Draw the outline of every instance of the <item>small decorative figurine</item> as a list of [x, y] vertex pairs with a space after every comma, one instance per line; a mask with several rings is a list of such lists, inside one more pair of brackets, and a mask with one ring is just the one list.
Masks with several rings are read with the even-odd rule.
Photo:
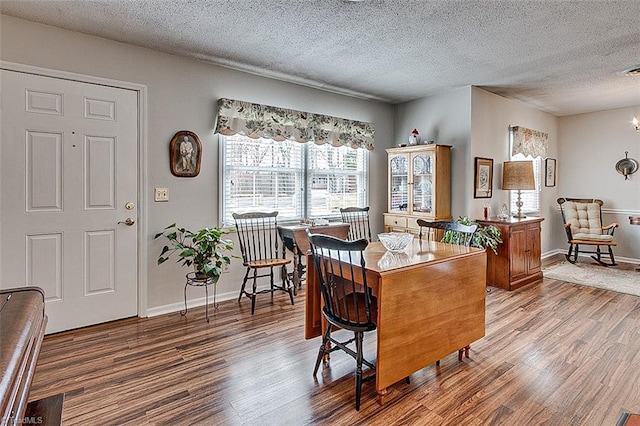
[[501, 210], [498, 216], [498, 219], [501, 220], [507, 220], [509, 217], [508, 209], [506, 204], [504, 203], [503, 202]]
[[408, 141], [410, 145], [415, 145], [420, 144], [421, 140], [421, 138], [417, 129], [413, 129], [413, 130], [410, 135]]

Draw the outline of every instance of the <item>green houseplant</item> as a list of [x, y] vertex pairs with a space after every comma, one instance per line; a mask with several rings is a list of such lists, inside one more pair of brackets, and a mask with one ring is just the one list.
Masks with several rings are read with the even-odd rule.
[[[466, 225], [478, 225], [478, 227], [472, 238], [471, 245], [472, 247], [483, 248], [491, 248], [496, 255], [498, 244], [503, 243], [499, 229], [492, 225], [482, 226], [484, 225], [479, 224], [466, 216], [460, 216], [456, 221], [459, 223]], [[452, 237], [450, 235], [445, 234], [442, 242], [448, 242], [447, 239]]]
[[157, 263], [159, 265], [165, 262], [175, 253], [178, 257], [176, 261], [184, 266], [194, 266], [197, 278], [211, 277], [216, 283], [223, 271], [224, 265], [229, 265], [233, 256], [229, 255], [233, 248], [233, 242], [222, 237], [229, 233], [218, 228], [206, 228], [193, 232], [173, 223], [165, 228], [162, 232], [155, 235], [154, 239], [164, 237], [169, 240], [169, 244], [164, 246], [158, 258]]

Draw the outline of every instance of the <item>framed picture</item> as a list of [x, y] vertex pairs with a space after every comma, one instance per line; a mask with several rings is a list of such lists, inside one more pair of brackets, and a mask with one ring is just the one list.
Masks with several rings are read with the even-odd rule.
[[475, 198], [491, 198], [492, 196], [493, 163], [493, 159], [477, 157], [475, 159], [474, 197]]
[[548, 157], [545, 161], [545, 187], [554, 187], [556, 184], [556, 160]]
[[195, 133], [184, 130], [176, 133], [171, 140], [170, 145], [170, 164], [172, 174], [179, 177], [193, 177], [198, 176], [200, 169], [202, 145], [198, 137]]

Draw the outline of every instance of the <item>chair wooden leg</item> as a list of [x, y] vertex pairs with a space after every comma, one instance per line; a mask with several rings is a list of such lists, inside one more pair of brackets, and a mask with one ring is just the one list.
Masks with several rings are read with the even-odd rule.
[[572, 256], [574, 248], [574, 244], [570, 244], [570, 246], [568, 250], [568, 252], [565, 256], [567, 260], [571, 263], [575, 263], [575, 262], [577, 259], [577, 252], [578, 254], [577, 245], [576, 247], [575, 254], [575, 258], [576, 259], [572, 260]]
[[247, 268], [243, 281], [240, 292], [238, 300], [238, 302], [240, 302], [242, 297], [245, 292], [245, 289], [249, 274], [250, 268]]
[[270, 290], [271, 298], [273, 299], [274, 294], [275, 290], [274, 277], [273, 267], [271, 267], [270, 270]]
[[362, 373], [363, 345], [363, 332], [355, 332], [356, 353], [357, 355], [356, 362], [357, 360], [356, 371], [356, 410], [359, 411], [360, 407], [361, 394], [362, 380]]
[[320, 346], [316, 362], [313, 373], [314, 377], [316, 375], [319, 368], [320, 364], [328, 353], [328, 349], [327, 345], [329, 341], [330, 337], [331, 327], [329, 326], [326, 330], [322, 340], [321, 346]]
[[608, 249], [611, 262], [611, 266], [617, 266], [617, 262], [616, 264], [612, 248], [611, 246], [608, 246]]
[[255, 311], [256, 292], [257, 288], [257, 269], [254, 269], [253, 284], [252, 288], [251, 301], [251, 315], [253, 315]]
[[592, 258], [600, 264], [604, 266], [617, 266], [613, 253], [613, 251], [610, 245], [607, 246], [608, 250], [608, 255], [610, 259], [610, 262], [606, 262], [602, 260], [602, 256], [603, 254], [601, 250], [599, 244], [596, 249], [596, 256], [591, 256]]
[[282, 266], [282, 274], [281, 272], [282, 280], [282, 288], [286, 289], [290, 297], [291, 304], [294, 305], [295, 284], [291, 284], [293, 283], [289, 280], [289, 277], [286, 265]]

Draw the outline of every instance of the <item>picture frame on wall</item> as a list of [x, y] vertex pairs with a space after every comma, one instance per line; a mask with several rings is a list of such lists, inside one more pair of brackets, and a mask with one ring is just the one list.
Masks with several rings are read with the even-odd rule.
[[492, 198], [493, 165], [493, 159], [480, 157], [475, 157], [474, 194], [474, 198]]
[[545, 187], [552, 187], [556, 186], [556, 159], [551, 158], [547, 158], [545, 161]]
[[191, 131], [183, 130], [176, 133], [172, 138], [170, 144], [170, 161], [171, 171], [174, 176], [181, 177], [194, 177], [199, 174], [200, 170], [202, 147], [201, 143], [197, 135]]

